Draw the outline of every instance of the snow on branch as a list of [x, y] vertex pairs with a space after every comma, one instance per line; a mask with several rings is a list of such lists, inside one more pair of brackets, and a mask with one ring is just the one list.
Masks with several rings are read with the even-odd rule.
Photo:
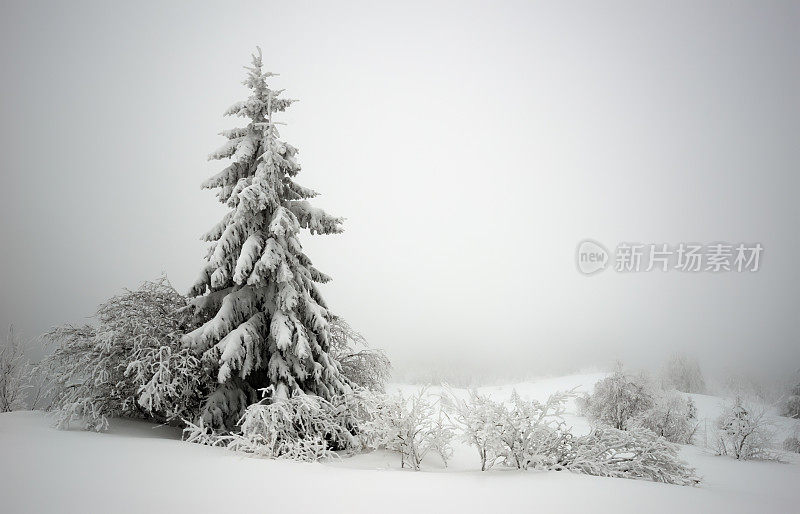
[[330, 353], [341, 365], [343, 375], [356, 385], [370, 390], [382, 392], [391, 375], [391, 363], [383, 350], [369, 348], [366, 339], [361, 334], [351, 327], [347, 321], [338, 316], [333, 316], [330, 325]]
[[312, 206], [306, 200], [288, 201], [288, 207], [297, 218], [301, 228], [305, 228], [310, 230], [312, 234], [325, 234], [340, 233], [344, 230], [341, 226], [344, 221], [342, 217], [335, 217], [328, 214], [323, 210]]

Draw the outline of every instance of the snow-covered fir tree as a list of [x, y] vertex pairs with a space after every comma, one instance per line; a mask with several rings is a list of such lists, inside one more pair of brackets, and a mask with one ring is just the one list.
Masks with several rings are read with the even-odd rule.
[[202, 414], [205, 424], [216, 429], [231, 430], [246, 407], [258, 399], [260, 391], [268, 391], [273, 398], [286, 398], [299, 393], [315, 394], [327, 399], [351, 391], [339, 365], [330, 354], [330, 313], [315, 283], [324, 283], [331, 279], [315, 268], [303, 251], [298, 236], [301, 229], [307, 229], [313, 234], [341, 233], [342, 219], [328, 215], [307, 201], [318, 194], [294, 181], [301, 168], [297, 161], [298, 149], [281, 140], [273, 116], [289, 107], [295, 101], [281, 97], [282, 90], [271, 89], [266, 81], [275, 74], [262, 71], [262, 57], [260, 48], [253, 58], [244, 84], [252, 91], [248, 98], [231, 106], [224, 114], [249, 120], [245, 127], [224, 131], [227, 142], [208, 159], [230, 159], [230, 165], [203, 183], [203, 188], [218, 188], [218, 199], [232, 209], [204, 237], [211, 243], [206, 264], [189, 293], [197, 314], [208, 321], [183, 337], [183, 343], [200, 355], [218, 382], [217, 390], [210, 395]]

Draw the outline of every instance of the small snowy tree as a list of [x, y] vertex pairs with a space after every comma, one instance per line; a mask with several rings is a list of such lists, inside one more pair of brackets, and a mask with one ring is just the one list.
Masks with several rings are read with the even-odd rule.
[[562, 418], [567, 399], [573, 396], [572, 392], [560, 392], [550, 396], [545, 403], [524, 400], [514, 391], [505, 410], [501, 438], [502, 444], [500, 454], [505, 465], [519, 469], [550, 469], [560, 467], [571, 436]]
[[330, 314], [316, 285], [331, 280], [315, 268], [304, 252], [298, 238], [301, 229], [308, 229], [311, 233], [330, 234], [341, 232], [341, 218], [332, 217], [307, 201], [318, 194], [294, 181], [301, 168], [297, 161], [297, 149], [280, 139], [273, 116], [291, 105], [293, 100], [281, 98], [281, 90], [270, 89], [266, 81], [275, 74], [263, 72], [260, 48], [243, 83], [252, 91], [247, 99], [230, 107], [225, 114], [248, 119], [246, 126], [225, 131], [226, 144], [210, 155], [210, 159], [231, 159], [231, 164], [202, 184], [206, 188], [218, 188], [218, 199], [231, 209], [204, 237], [211, 243], [205, 267], [189, 293], [197, 315], [208, 321], [183, 337], [183, 341], [209, 368], [218, 385], [203, 409], [204, 424], [218, 430], [232, 430], [246, 407], [258, 400], [258, 390], [273, 387], [275, 399], [289, 399], [298, 391], [318, 395], [326, 399], [349, 392], [350, 387], [337, 362], [330, 355]]
[[502, 438], [506, 412], [502, 404], [478, 393], [474, 390], [470, 390], [468, 398], [463, 400], [451, 392], [443, 396], [444, 406], [449, 417], [461, 433], [463, 441], [477, 449], [481, 465], [481, 471], [486, 471], [492, 468], [503, 456], [503, 447]]
[[693, 393], [702, 394], [706, 392], [706, 384], [700, 367], [697, 361], [680, 354], [674, 354], [669, 360], [665, 366], [662, 373], [662, 382], [665, 389], [674, 389], [686, 393]]
[[454, 453], [452, 446], [452, 442], [456, 435], [454, 428], [447, 418], [443, 408], [440, 405], [436, 412], [435, 418], [432, 423], [432, 428], [429, 432], [428, 440], [429, 440], [430, 451], [438, 455], [441, 459], [445, 468], [447, 468], [448, 464]]
[[437, 402], [431, 400], [425, 388], [416, 394], [407, 398], [400, 394], [383, 396], [376, 412], [373, 429], [378, 435], [379, 446], [398, 453], [401, 458], [401, 467], [409, 466], [414, 470], [420, 470], [423, 459], [430, 451], [438, 454], [445, 466], [452, 454], [451, 443], [454, 433], [449, 423], [445, 422]]
[[654, 403], [654, 393], [645, 375], [632, 376], [624, 372], [620, 369], [596, 384], [593, 392], [588, 398], [584, 399], [585, 404], [582, 409], [592, 418], [620, 430], [624, 430], [627, 422], [631, 418], [653, 407]]
[[13, 326], [10, 325], [4, 345], [0, 346], [0, 413], [26, 409], [25, 394], [29, 387], [28, 380], [29, 363], [24, 354], [24, 349], [15, 335]]
[[391, 375], [391, 363], [383, 350], [369, 348], [365, 338], [355, 330], [342, 317], [334, 316], [330, 323], [331, 355], [340, 363], [343, 374], [353, 385], [378, 392], [384, 392], [385, 386]]
[[777, 460], [778, 456], [773, 449], [774, 431], [767, 415], [767, 407], [745, 402], [741, 397], [737, 397], [735, 401], [723, 411], [717, 420], [717, 454], [722, 455], [727, 455], [739, 460]]
[[626, 429], [639, 428], [644, 428], [649, 430], [673, 443], [690, 444], [698, 426], [697, 409], [692, 399], [675, 392], [667, 392], [657, 396], [653, 407], [634, 416], [626, 422]]

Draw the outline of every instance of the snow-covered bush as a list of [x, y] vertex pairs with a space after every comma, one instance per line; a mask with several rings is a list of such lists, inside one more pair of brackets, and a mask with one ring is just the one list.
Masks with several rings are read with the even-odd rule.
[[124, 384], [124, 372], [127, 362], [121, 352], [115, 351], [107, 339], [101, 339], [94, 327], [87, 325], [81, 327], [67, 326], [57, 327], [44, 336], [52, 343], [57, 345], [54, 353], [47, 358], [47, 363], [54, 373], [54, 410], [59, 428], [67, 428], [72, 420], [83, 419], [86, 429], [101, 431], [108, 428], [108, 418], [128, 414], [132, 414], [136, 411], [126, 412], [122, 405], [133, 406], [133, 388], [117, 387]]
[[783, 403], [782, 410], [782, 415], [800, 420], [800, 382], [792, 387], [789, 395]]
[[184, 431], [185, 440], [269, 458], [315, 461], [336, 456], [342, 450], [350, 452], [382, 448], [398, 453], [401, 459], [401, 466], [419, 470], [423, 459], [429, 452], [438, 454], [445, 466], [452, 453], [453, 428], [444, 416], [436, 401], [424, 390], [413, 396], [379, 394], [364, 388], [357, 388], [353, 393], [337, 396], [329, 400], [313, 395], [297, 392], [290, 398], [275, 397], [272, 390], [268, 390], [263, 400], [246, 408], [235, 432], [217, 433], [201, 418], [197, 423], [187, 422]]
[[733, 403], [723, 410], [717, 421], [717, 454], [722, 455], [727, 455], [736, 459], [747, 460], [755, 459], [768, 460], [776, 460], [778, 456], [773, 449], [774, 430], [767, 416], [767, 408], [746, 402], [738, 396]]
[[467, 399], [461, 399], [451, 393], [444, 396], [448, 416], [461, 431], [463, 440], [477, 449], [483, 472], [498, 464], [519, 469], [547, 469], [560, 467], [571, 436], [561, 417], [567, 399], [575, 395], [571, 392], [554, 394], [544, 403], [523, 400], [515, 391], [507, 403], [496, 402], [471, 390]]
[[391, 363], [383, 350], [369, 348], [365, 338], [350, 326], [342, 317], [334, 316], [330, 323], [331, 354], [341, 365], [343, 375], [354, 385], [374, 391], [383, 392], [386, 383], [391, 375]]
[[474, 390], [470, 390], [468, 398], [462, 399], [451, 393], [442, 396], [445, 410], [449, 418], [460, 431], [463, 441], [477, 449], [481, 465], [481, 472], [492, 468], [501, 458], [502, 448], [502, 430], [506, 413], [506, 409], [502, 404], [478, 393]]
[[275, 398], [269, 390], [263, 401], [247, 407], [239, 423], [239, 432], [219, 435], [214, 433], [205, 424], [202, 417], [197, 425], [188, 421], [184, 432], [184, 439], [190, 442], [226, 447], [231, 450], [263, 457], [304, 461], [316, 461], [334, 456], [336, 449], [351, 448], [354, 444], [354, 438], [342, 422], [341, 414], [337, 406], [321, 397], [297, 392], [290, 398]]
[[653, 389], [645, 375], [629, 375], [621, 370], [617, 371], [595, 384], [593, 393], [583, 400], [582, 410], [591, 418], [620, 430], [624, 430], [628, 420], [646, 411], [654, 406], [654, 394]]
[[698, 362], [684, 355], [674, 354], [666, 364], [662, 372], [661, 380], [665, 389], [674, 389], [686, 393], [693, 393], [702, 394], [706, 392], [706, 386], [704, 378]]
[[377, 446], [398, 453], [401, 458], [401, 467], [408, 466], [415, 470], [419, 470], [423, 459], [430, 452], [436, 453], [441, 459], [445, 466], [452, 455], [451, 441], [454, 436], [453, 428], [443, 415], [439, 401], [432, 400], [426, 389], [422, 389], [417, 394], [407, 397], [400, 394], [382, 396], [374, 415], [371, 427]]
[[646, 429], [634, 428], [625, 431], [601, 424], [595, 426], [588, 435], [575, 438], [563, 462], [565, 468], [571, 471], [599, 476], [648, 480], [680, 485], [693, 485], [699, 482], [694, 469], [678, 458], [678, 450], [676, 446]]
[[789, 452], [800, 453], [800, 439], [795, 435], [787, 437], [784, 441], [782, 445], [784, 450]]
[[653, 407], [630, 418], [625, 425], [625, 429], [644, 428], [649, 430], [673, 443], [690, 444], [698, 426], [697, 409], [692, 399], [676, 392], [666, 392], [656, 396]]
[[787, 398], [784, 404], [783, 411], [783, 415], [796, 419], [800, 419], [800, 395], [792, 395]]
[[514, 390], [506, 408], [501, 440], [502, 444], [500, 454], [505, 465], [519, 469], [550, 469], [561, 466], [567, 448], [571, 439], [571, 435], [562, 418], [566, 400], [572, 396], [571, 392], [564, 393], [560, 392], [550, 396], [545, 403], [523, 400]]
[[645, 428], [632, 425], [627, 432], [601, 423], [596, 424], [588, 435], [576, 438], [562, 420], [566, 400], [575, 396], [573, 391], [553, 394], [545, 403], [523, 401], [516, 393], [505, 403], [496, 402], [473, 391], [465, 401], [452, 394], [445, 395], [448, 414], [460, 430], [465, 441], [478, 449], [482, 470], [488, 470], [497, 463], [520, 469], [563, 469], [591, 475], [649, 480], [690, 486], [698, 482], [694, 471], [678, 458], [676, 446]]
[[28, 379], [29, 363], [24, 354], [24, 349], [15, 335], [13, 326], [10, 326], [5, 343], [0, 348], [0, 413], [23, 409], [27, 407], [25, 400], [26, 391], [29, 387]]
[[100, 431], [108, 428], [108, 418], [123, 416], [150, 418], [160, 422], [178, 421], [182, 418], [194, 419], [208, 389], [199, 361], [189, 350], [181, 349], [179, 337], [193, 326], [192, 316], [186, 311], [186, 300], [163, 277], [157, 281], [146, 282], [138, 289], [112, 298], [100, 306], [96, 314], [97, 326], [61, 326], [50, 331], [45, 337], [56, 348], [41, 364], [41, 368], [51, 373], [54, 383], [53, 407], [56, 413], [58, 426], [65, 429], [72, 421], [83, 420], [87, 429]]
[[577, 393], [575, 398], [574, 403], [576, 410], [576, 415], [582, 416], [589, 417], [590, 394], [585, 392]]
[[357, 451], [372, 451], [382, 446], [383, 436], [380, 430], [381, 426], [378, 419], [386, 402], [386, 395], [366, 388], [356, 387], [351, 393], [333, 397], [330, 402], [335, 408], [335, 421], [344, 428], [352, 437], [347, 441], [349, 445], [348, 450]]

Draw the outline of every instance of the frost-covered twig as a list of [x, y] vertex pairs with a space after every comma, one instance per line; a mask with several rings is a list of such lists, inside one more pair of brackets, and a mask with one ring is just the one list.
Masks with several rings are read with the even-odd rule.
[[30, 366], [24, 354], [24, 349], [15, 335], [13, 326], [10, 325], [5, 343], [0, 348], [0, 412], [8, 412], [26, 408], [25, 398], [26, 390], [30, 388], [27, 376]]

